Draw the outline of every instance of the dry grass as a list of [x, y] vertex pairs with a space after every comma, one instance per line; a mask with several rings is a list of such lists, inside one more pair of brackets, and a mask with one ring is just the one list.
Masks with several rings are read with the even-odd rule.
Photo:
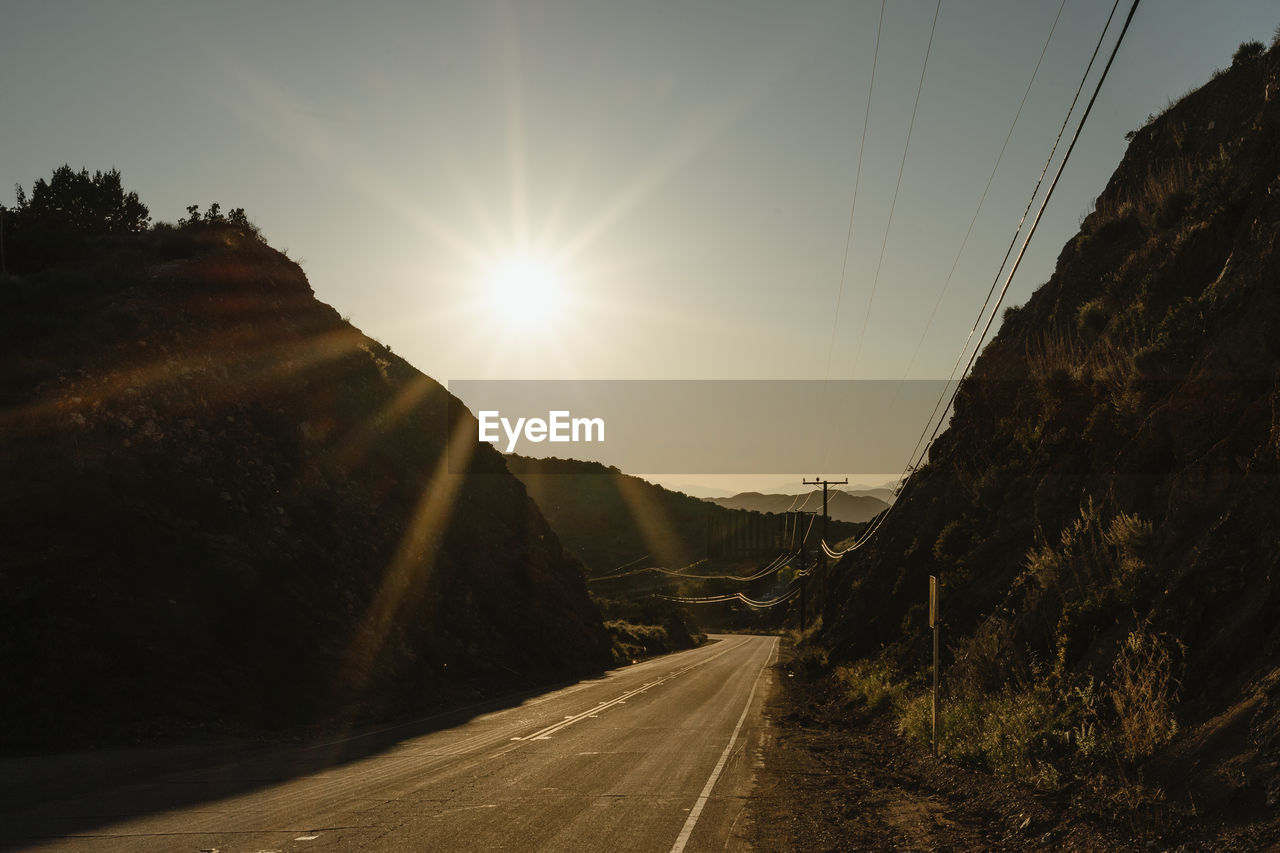
[[[1071, 768], [1112, 759], [1134, 762], [1147, 757], [1176, 734], [1177, 686], [1174, 647], [1165, 639], [1137, 629], [1117, 647], [1102, 634], [1150, 576], [1149, 553], [1156, 535], [1152, 524], [1132, 513], [1108, 513], [1104, 507], [1087, 498], [1076, 517], [1053, 538], [1028, 551], [1023, 587], [1028, 591], [1017, 616], [993, 614], [951, 649], [953, 660], [944, 673], [944, 691], [938, 740], [939, 752], [958, 761], [1053, 789]], [[894, 707], [900, 732], [927, 745], [933, 741], [929, 690], [908, 691], [884, 666], [866, 664], [846, 670], [846, 684], [867, 707]], [[1021, 640], [1018, 625], [1028, 622], [1056, 627], [1043, 639], [1051, 645], [1053, 664], [1048, 665]], [[1097, 681], [1077, 669], [1082, 656], [1096, 652], [1113, 656]]]
[[[939, 705], [938, 754], [967, 766], [980, 768], [1001, 776], [1029, 781], [1043, 788], [1057, 788], [1063, 775], [1053, 764], [1039, 755], [1039, 744], [1054, 736], [1050, 729], [1055, 717], [1054, 701], [1044, 690], [1008, 685], [995, 692], [946, 691]], [[899, 733], [924, 745], [932, 747], [932, 697], [929, 690], [912, 695], [900, 704], [896, 719]]]
[[899, 709], [905, 705], [906, 688], [898, 674], [888, 663], [881, 661], [860, 661], [852, 665], [838, 668], [835, 673], [836, 680], [844, 687], [847, 699], [869, 711], [874, 712], [889, 708]]
[[1104, 542], [1115, 550], [1113, 576], [1118, 591], [1124, 598], [1144, 579], [1150, 568], [1147, 555], [1154, 539], [1154, 529], [1152, 524], [1135, 515], [1122, 512], [1113, 518], [1103, 537]]
[[1196, 180], [1197, 166], [1188, 156], [1179, 158], [1150, 167], [1144, 177], [1123, 192], [1099, 196], [1095, 202], [1096, 223], [1095, 230], [1104, 223], [1132, 218], [1147, 229], [1168, 224], [1170, 216], [1176, 212], [1172, 206], [1185, 201]]
[[[1122, 341], [1134, 336], [1127, 331], [1111, 329], [1117, 323], [1108, 318], [1109, 325], [1103, 325], [1108, 334], [1099, 334], [1103, 329], [1093, 329], [1092, 340], [1086, 340], [1086, 334], [1054, 328], [1028, 340], [1025, 350], [1028, 377], [1040, 397], [1050, 399], [1065, 382], [1094, 386], [1096, 395], [1107, 401], [1117, 413], [1125, 414], [1133, 407], [1132, 382], [1138, 372], [1135, 361], [1135, 347]], [[1085, 323], [1095, 323], [1097, 315], [1105, 313], [1104, 300], [1098, 299], [1080, 306], [1078, 317]]]
[[1114, 662], [1109, 695], [1115, 707], [1121, 747], [1125, 757], [1131, 761], [1139, 761], [1153, 754], [1157, 748], [1170, 741], [1179, 729], [1173, 710], [1179, 687], [1175, 671], [1175, 657], [1170, 648], [1183, 651], [1182, 644], [1139, 628], [1130, 633]]

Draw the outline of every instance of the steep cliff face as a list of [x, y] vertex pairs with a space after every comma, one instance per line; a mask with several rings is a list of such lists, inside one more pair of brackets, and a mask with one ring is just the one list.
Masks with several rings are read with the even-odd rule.
[[[1274, 46], [1265, 56], [1245, 57], [1136, 132], [1126, 155], [1076, 236], [1063, 249], [1053, 275], [1022, 308], [1007, 310], [1002, 327], [960, 389], [951, 422], [869, 546], [841, 561], [825, 616], [825, 637], [843, 660], [869, 654], [887, 644], [901, 668], [914, 671], [926, 663], [927, 575], [942, 579], [949, 660], [988, 689], [1051, 684], [1060, 696], [1091, 682], [1109, 690], [1143, 647], [1153, 649], [1171, 679], [1163, 688], [1178, 726], [1130, 759], [1207, 746], [1216, 715], [1233, 712], [1232, 749], [1254, 756], [1242, 785], [1273, 784], [1280, 720], [1280, 375], [1280, 52]], [[1125, 709], [1105, 701], [1087, 709], [1104, 723], [1120, 725]]]
[[475, 423], [444, 389], [316, 300], [299, 266], [233, 228], [202, 228], [100, 238], [87, 261], [7, 281], [0, 296], [2, 403], [0, 415], [0, 667], [5, 672], [0, 737], [11, 748], [206, 726], [220, 729], [294, 723], [342, 712], [381, 714], [431, 707], [484, 692], [588, 671], [610, 662], [608, 641], [578, 569], [496, 451], [475, 442]]

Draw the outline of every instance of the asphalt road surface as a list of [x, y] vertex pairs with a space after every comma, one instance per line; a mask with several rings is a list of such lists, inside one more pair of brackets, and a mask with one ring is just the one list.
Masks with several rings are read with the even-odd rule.
[[419, 721], [307, 747], [271, 747], [212, 756], [206, 753], [147, 751], [0, 762], [0, 848], [45, 851], [310, 851], [333, 850], [417, 851], [716, 851], [745, 849], [742, 816], [764, 738], [761, 711], [778, 642], [773, 637], [719, 636], [704, 647], [637, 664], [496, 710], [476, 709], [470, 718], [444, 729], [442, 720]]

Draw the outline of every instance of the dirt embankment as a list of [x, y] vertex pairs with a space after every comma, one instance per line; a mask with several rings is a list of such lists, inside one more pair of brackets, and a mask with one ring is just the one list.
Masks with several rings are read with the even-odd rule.
[[765, 710], [771, 734], [748, 813], [752, 822], [750, 836], [757, 851], [1009, 851], [1038, 850], [1077, 851], [1250, 851], [1274, 849], [1280, 844], [1280, 818], [1261, 823], [1227, 810], [1202, 813], [1191, 803], [1143, 803], [1139, 786], [1121, 787], [1099, 780], [1080, 781], [1051, 792], [933, 758], [925, 748], [899, 735], [889, 714], [868, 714], [852, 706], [830, 676], [810, 677], [787, 643], [776, 666], [777, 687]]

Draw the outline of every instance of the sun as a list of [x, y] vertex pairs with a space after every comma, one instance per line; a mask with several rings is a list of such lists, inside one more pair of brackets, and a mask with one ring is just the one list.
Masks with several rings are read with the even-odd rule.
[[532, 333], [546, 330], [561, 319], [565, 304], [564, 276], [554, 263], [542, 257], [526, 254], [513, 254], [499, 259], [491, 266], [486, 277], [488, 303], [494, 315], [508, 330]]

